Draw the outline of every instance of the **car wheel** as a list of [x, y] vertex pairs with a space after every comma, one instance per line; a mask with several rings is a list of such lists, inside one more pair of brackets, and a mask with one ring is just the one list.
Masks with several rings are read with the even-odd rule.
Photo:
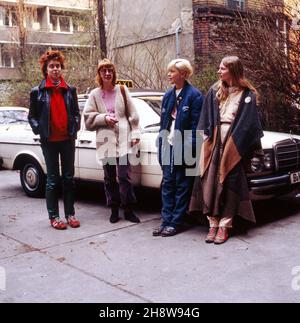
[[44, 197], [45, 195], [45, 191], [46, 177], [43, 171], [39, 165], [36, 161], [29, 161], [25, 163], [21, 169], [20, 174], [20, 178], [22, 187], [26, 194], [30, 197]]

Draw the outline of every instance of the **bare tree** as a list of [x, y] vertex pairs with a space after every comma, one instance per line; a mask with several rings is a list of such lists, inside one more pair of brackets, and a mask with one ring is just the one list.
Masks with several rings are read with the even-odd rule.
[[[30, 16], [31, 12], [26, 8], [24, 0], [18, 0], [18, 6], [16, 11], [17, 23], [17, 33], [14, 32], [16, 28], [12, 28], [11, 39], [19, 44], [6, 46], [12, 55], [19, 58], [18, 71], [18, 78], [10, 80], [9, 84], [2, 88], [7, 89], [4, 94], [0, 99], [1, 104], [25, 106], [29, 105], [29, 93], [32, 87], [36, 85], [40, 82], [42, 75], [39, 64], [39, 58], [41, 53], [48, 49], [38, 44], [44, 41], [42, 38], [38, 39], [38, 34], [35, 35], [35, 41], [36, 45], [27, 45], [27, 31], [25, 27], [25, 19], [30, 20]], [[78, 92], [86, 92], [87, 88], [94, 86], [94, 81], [99, 49], [97, 43], [95, 24], [97, 11], [92, 13], [92, 18], [90, 13], [72, 16], [74, 25], [80, 25], [84, 32], [82, 35], [80, 32], [74, 33], [74, 42], [81, 46], [73, 47], [64, 50], [67, 59], [66, 61], [65, 80], [78, 87]]]
[[106, 35], [105, 24], [104, 5], [104, 0], [97, 0], [98, 20], [99, 35], [100, 43], [100, 48], [101, 58], [103, 58], [107, 57], [107, 50]]
[[20, 64], [21, 68], [24, 65], [26, 53], [26, 35], [27, 33], [25, 25], [25, 1], [23, 0], [18, 0], [17, 3], [17, 18], [18, 22], [19, 40], [19, 44], [20, 52], [19, 50], [20, 58]]
[[[109, 50], [108, 55], [117, 65], [118, 69], [119, 77], [132, 80], [135, 87], [140, 88], [148, 88], [165, 90], [167, 85], [166, 72], [166, 65], [170, 58], [168, 56], [168, 49], [173, 41], [173, 37], [156, 40], [151, 40], [153, 35], [147, 33], [147, 24], [149, 21], [149, 10], [145, 9], [139, 18], [139, 23], [135, 25], [133, 30], [128, 31], [128, 26], [125, 33], [123, 33], [124, 27], [120, 25], [120, 9], [118, 6], [118, 1], [111, 1], [110, 6], [107, 29], [108, 33], [107, 36]], [[164, 11], [157, 17], [157, 21], [164, 18]]]
[[165, 48], [158, 43], [149, 43], [151, 42], [133, 45], [126, 48], [119, 49], [114, 51], [114, 56], [118, 66], [118, 71], [121, 78], [129, 79], [133, 81], [135, 87], [140, 88], [165, 89], [166, 85], [166, 66], [165, 61], [166, 53]]
[[245, 13], [237, 12], [235, 17], [229, 18], [222, 26], [219, 31], [227, 45], [226, 50], [226, 54], [237, 54], [243, 61], [249, 77], [258, 89], [261, 95], [261, 106], [264, 119], [267, 128], [274, 130], [291, 130], [299, 132], [299, 110], [296, 108], [300, 106], [300, 66], [299, 62], [300, 52], [300, 31], [295, 26], [295, 17], [300, 17], [300, 13], [297, 0], [291, 0], [289, 6], [279, 1], [277, 3], [266, 1], [263, 11], [253, 11]]

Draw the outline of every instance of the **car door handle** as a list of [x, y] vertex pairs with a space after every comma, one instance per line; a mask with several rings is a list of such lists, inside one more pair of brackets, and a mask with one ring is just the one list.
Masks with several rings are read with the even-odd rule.
[[82, 144], [89, 144], [93, 142], [90, 140], [80, 140], [79, 142]]
[[40, 140], [40, 138], [33, 138], [34, 142], [39, 142]]

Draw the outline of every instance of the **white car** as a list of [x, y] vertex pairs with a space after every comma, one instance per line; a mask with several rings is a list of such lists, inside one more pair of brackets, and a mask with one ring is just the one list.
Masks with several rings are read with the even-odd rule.
[[[46, 168], [41, 148], [39, 135], [34, 135], [28, 122], [25, 124], [9, 124], [4, 127], [0, 127], [0, 165], [6, 169], [15, 169], [20, 170], [20, 178], [22, 186], [26, 194], [31, 197], [40, 197], [44, 195], [45, 190]], [[134, 102], [140, 117], [141, 141], [139, 145], [138, 158], [142, 162], [138, 165], [133, 167], [132, 174], [133, 185], [139, 185], [159, 188], [161, 181], [161, 170], [157, 160], [157, 149], [155, 145], [160, 119], [159, 113], [163, 92], [143, 91], [131, 93]], [[95, 132], [91, 132], [85, 129], [83, 120], [76, 142], [75, 163], [75, 178], [79, 180], [92, 181], [103, 181], [104, 175], [102, 166], [97, 163], [96, 158], [96, 137]], [[87, 97], [86, 95], [78, 95], [79, 108], [82, 110]], [[152, 161], [148, 162], [150, 156]]]
[[[252, 199], [261, 198], [268, 198], [284, 194], [298, 188], [300, 184], [300, 136], [293, 136], [285, 133], [265, 132], [261, 142], [265, 153], [263, 160], [254, 158], [251, 162], [251, 166], [247, 172], [248, 181]], [[22, 186], [26, 194], [31, 197], [39, 197], [44, 195], [45, 187], [45, 178], [46, 168], [39, 141], [39, 136], [34, 135], [29, 124], [20, 125], [12, 123], [0, 128], [0, 164], [7, 169], [20, 169], [20, 178]], [[160, 109], [163, 92], [144, 92], [138, 91], [131, 93], [140, 117], [141, 139], [137, 156], [140, 163], [133, 167], [133, 183], [138, 186], [160, 188], [162, 172], [158, 163], [156, 141], [158, 135], [160, 118]], [[78, 134], [78, 138], [76, 142], [75, 169], [75, 178], [79, 180], [92, 181], [103, 181], [104, 176], [102, 167], [97, 163], [95, 149], [95, 133], [86, 130], [82, 121], [82, 127]], [[82, 109], [88, 95], [79, 95], [79, 105]]]

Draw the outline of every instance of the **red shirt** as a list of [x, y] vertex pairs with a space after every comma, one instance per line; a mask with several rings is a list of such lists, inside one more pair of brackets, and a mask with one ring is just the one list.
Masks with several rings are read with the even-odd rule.
[[52, 142], [63, 141], [70, 139], [68, 132], [68, 117], [65, 103], [63, 95], [63, 90], [67, 90], [67, 86], [63, 78], [61, 78], [61, 83], [56, 87], [47, 76], [45, 88], [50, 89], [50, 135], [48, 141]]

